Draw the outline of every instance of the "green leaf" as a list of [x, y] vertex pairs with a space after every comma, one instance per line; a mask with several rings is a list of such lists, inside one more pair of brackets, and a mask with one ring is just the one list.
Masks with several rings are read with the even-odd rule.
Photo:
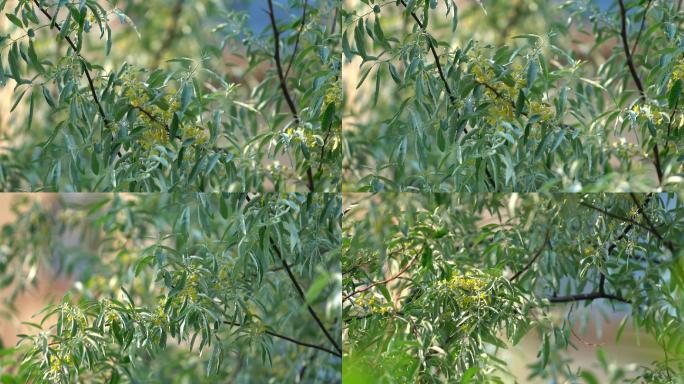
[[10, 13], [7, 13], [6, 16], [9, 20], [11, 22], [15, 25], [21, 29], [25, 28], [22, 22], [19, 18], [14, 15]]
[[682, 81], [681, 79], [677, 79], [677, 81], [672, 85], [668, 98], [669, 108], [673, 109], [678, 105], [678, 101], [681, 93], [682, 87]]
[[183, 85], [181, 96], [181, 111], [185, 111], [189, 105], [192, 99], [193, 95], [193, 88], [189, 83], [188, 85], [187, 83]]
[[550, 351], [549, 337], [547, 333], [543, 333], [543, 344], [541, 354], [541, 360], [542, 368], [545, 368], [548, 363], [548, 362]]
[[583, 370], [580, 374], [580, 378], [581, 376], [586, 382], [586, 384], [600, 384], [599, 380], [591, 373], [589, 371]]
[[472, 380], [479, 370], [479, 366], [472, 366], [466, 370], [462, 377], [460, 381], [460, 384], [467, 384], [471, 383]]
[[44, 86], [42, 88], [42, 92], [45, 99], [48, 104], [51, 108], [55, 108], [55, 103], [51, 95], [50, 94], [48, 89]]
[[363, 18], [360, 18], [358, 22], [357, 26], [354, 31], [354, 37], [357, 51], [361, 57], [365, 60], [367, 57], [365, 42], [365, 34], [363, 24]]
[[155, 260], [155, 256], [154, 255], [150, 255], [143, 258], [138, 262], [135, 268], [135, 276], [138, 276], [140, 273], [145, 267], [146, 266], [150, 264]]
[[326, 108], [321, 119], [321, 129], [325, 132], [329, 131], [332, 125], [335, 115], [335, 110], [336, 108], [335, 103], [330, 103]]
[[618, 327], [616, 334], [616, 338], [615, 340], [616, 344], [619, 343], [620, 340], [625, 328], [629, 316], [625, 315], [621, 321]]
[[315, 302], [315, 301], [323, 290], [329, 284], [330, 280], [330, 276], [327, 274], [320, 274], [316, 279], [311, 285], [307, 291], [305, 296], [306, 298], [306, 302], [310, 304]]
[[34, 112], [34, 102], [35, 104], [34, 97], [34, 92], [32, 91], [31, 93], [29, 105], [29, 112], [28, 119], [27, 128], [29, 131], [31, 130]]
[[531, 89], [534, 82], [536, 80], [539, 68], [537, 63], [536, 60], [532, 60], [529, 64], [527, 74], [527, 83], [526, 87], [528, 90]]
[[395, 66], [390, 62], [388, 62], [389, 70], [391, 76], [395, 83], [400, 85], [402, 81], [401, 82], [401, 78]]
[[99, 163], [96, 151], [92, 151], [91, 156], [91, 168], [94, 174], [97, 175], [99, 174]]
[[521, 89], [518, 94], [517, 100], [515, 104], [516, 108], [516, 109], [515, 113], [516, 117], [520, 117], [524, 109], [525, 103], [525, 95], [523, 90]]

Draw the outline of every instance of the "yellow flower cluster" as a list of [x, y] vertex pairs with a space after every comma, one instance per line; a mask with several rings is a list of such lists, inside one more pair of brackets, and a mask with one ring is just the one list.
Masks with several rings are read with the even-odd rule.
[[336, 81], [327, 91], [324, 97], [323, 105], [322, 107], [322, 111], [325, 111], [328, 105], [333, 104], [338, 108], [340, 107], [342, 100], [342, 92], [340, 84]]
[[65, 366], [69, 367], [74, 365], [74, 362], [70, 352], [62, 349], [60, 344], [58, 345], [54, 354], [50, 356], [50, 373], [53, 377], [57, 377], [61, 372], [63, 367]]
[[672, 71], [672, 72], [668, 85], [668, 89], [671, 88], [674, 83], [678, 80], [684, 80], [684, 61], [681, 61], [675, 65]]
[[141, 144], [144, 149], [149, 149], [157, 144], [165, 145], [169, 142], [168, 133], [164, 127], [156, 126], [149, 126], [142, 134], [142, 140]]
[[637, 207], [635, 206], [634, 206], [630, 209], [629, 213], [629, 217], [632, 219], [635, 219], [637, 216], [639, 212]]
[[663, 123], [665, 113], [656, 105], [645, 105], [641, 106], [635, 103], [631, 110], [634, 120], [640, 119], [649, 120], [657, 125]]
[[183, 140], [194, 139], [193, 145], [203, 144], [208, 141], [208, 136], [206, 132], [202, 128], [194, 126], [186, 126], [184, 123], [181, 128], [181, 136]]
[[289, 127], [285, 133], [287, 143], [294, 143], [301, 142], [305, 143], [308, 148], [312, 149], [317, 146], [317, 141], [315, 135], [311, 131], [300, 128], [296, 128]]
[[196, 301], [198, 296], [198, 292], [197, 285], [199, 277], [197, 273], [193, 273], [186, 279], [186, 284], [182, 291], [178, 294], [183, 302], [186, 298], [190, 301]]
[[468, 308], [481, 303], [489, 303], [490, 299], [485, 290], [488, 282], [483, 275], [468, 271], [462, 275], [455, 275], [448, 279], [437, 282], [437, 288], [445, 289], [455, 294], [458, 299], [460, 305], [465, 308]]
[[356, 302], [359, 306], [375, 314], [383, 314], [393, 313], [394, 309], [389, 303], [384, 303], [376, 297], [368, 294], [367, 293], [363, 293]]
[[[511, 120], [515, 118], [515, 111], [514, 104], [516, 101], [520, 90], [527, 86], [526, 75], [523, 66], [518, 63], [513, 65], [511, 75], [514, 84], [509, 85], [501, 81], [496, 81], [496, 75], [492, 68], [486, 64], [488, 59], [481, 55], [480, 51], [471, 51], [467, 54], [473, 64], [470, 71], [478, 83], [487, 85], [484, 91], [486, 95], [493, 103], [485, 120], [489, 125], [495, 125], [498, 120]], [[554, 119], [555, 115], [552, 109], [548, 104], [539, 101], [529, 100], [529, 116], [540, 115], [540, 121], [548, 121]]]
[[[640, 153], [639, 148], [633, 143], [627, 142], [625, 138], [620, 138], [619, 141], [612, 143], [612, 148], [616, 150], [617, 154], [622, 156], [629, 157], [638, 156]], [[644, 157], [649, 157], [648, 152], [644, 152], [640, 155]]]
[[[122, 75], [123, 85], [125, 89], [124, 96], [129, 99], [130, 105], [140, 110], [139, 117], [146, 127], [142, 134], [142, 139], [141, 144], [144, 149], [149, 149], [156, 145], [167, 145], [170, 139], [168, 130], [173, 118], [173, 114], [180, 109], [180, 104], [177, 99], [175, 89], [169, 89], [169, 94], [164, 96], [164, 102], [169, 106], [168, 109], [163, 109], [155, 104], [149, 104], [150, 99], [149, 94], [144, 84], [136, 80], [129, 71]], [[203, 128], [182, 123], [179, 129], [179, 134], [182, 140], [194, 139], [193, 145], [203, 144], [208, 141], [208, 135]]]
[[164, 313], [164, 308], [167, 302], [167, 296], [162, 296], [159, 300], [159, 302], [156, 309], [156, 313], [151, 318], [152, 324], [158, 327], [164, 327], [167, 323], [168, 318], [165, 312]]

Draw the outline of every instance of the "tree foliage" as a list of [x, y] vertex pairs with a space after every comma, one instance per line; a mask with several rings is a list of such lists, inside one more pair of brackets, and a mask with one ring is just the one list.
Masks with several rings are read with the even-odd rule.
[[[67, 194], [58, 215], [51, 215], [34, 199], [23, 197], [17, 204], [20, 220], [2, 228], [2, 286], [18, 289], [26, 288], [12, 283], [31, 282], [26, 270], [50, 271], [54, 265], [74, 279], [73, 289], [62, 299], [42, 310], [29, 325], [37, 330], [24, 335], [16, 348], [11, 350], [14, 361], [5, 361], [3, 382], [189, 382], [214, 382], [228, 378], [235, 383], [276, 380], [280, 382], [332, 382], [341, 380], [339, 251], [341, 200], [334, 194], [290, 194], [249, 195], [243, 194], [173, 194], [100, 196], [84, 203]], [[63, 247], [67, 235], [78, 236], [79, 242]]]
[[[0, 1], [0, 10], [9, 22], [0, 35], [0, 85], [14, 88], [12, 129], [2, 139], [10, 143], [0, 156], [0, 188], [4, 190], [119, 191], [189, 191], [336, 190], [340, 177], [334, 172], [340, 159], [339, 142], [340, 66], [334, 22], [335, 1], [289, 1], [292, 11], [268, 0], [268, 23], [261, 31], [252, 29], [253, 20], [244, 12], [234, 11], [229, 3], [210, 0], [195, 2], [177, 1], [170, 14], [159, 19], [169, 23], [168, 27], [154, 20], [154, 13], [168, 6], [166, 1], [110, 3], [106, 7], [94, 0], [74, 1], [18, 0], [12, 8], [7, 1]], [[182, 30], [198, 30], [183, 38]]]
[[[683, 373], [684, 333], [682, 326], [682, 285], [684, 281], [683, 237], [684, 211], [681, 194], [630, 195], [626, 194], [527, 194], [523, 195], [479, 194], [433, 195], [389, 194], [364, 197], [344, 215], [343, 228], [346, 235], [342, 245], [344, 344], [344, 379], [360, 383], [371, 374], [382, 382], [502, 382], [513, 378], [500, 353], [527, 335], [538, 335], [541, 345], [537, 360], [529, 363], [531, 377], [560, 382], [585, 382], [595, 378], [589, 367], [572, 371], [564, 351], [583, 341], [576, 333], [597, 310], [609, 318], [622, 318], [617, 338], [627, 326], [650, 333], [670, 358], [633, 371], [610, 366], [610, 382], [680, 382]], [[599, 353], [598, 361], [609, 371], [608, 359]]]
[[[550, 190], [584, 191], [655, 190], [659, 187], [676, 189], [682, 182], [682, 114], [680, 109], [682, 60], [681, 9], [674, 1], [616, 0], [603, 10], [595, 1], [538, 2], [508, 1], [470, 2], [460, 8], [453, 1], [419, 0], [376, 1], [363, 0], [344, 15], [343, 50], [351, 71], [359, 65], [358, 81], [348, 87], [368, 90], [351, 94], [349, 100], [362, 100], [373, 105], [372, 113], [345, 116], [345, 171], [349, 173], [348, 189], [361, 191], [396, 190], [467, 191], [529, 191]], [[550, 18], [548, 24], [539, 21], [544, 15]], [[354, 101], [347, 108], [357, 112]]]

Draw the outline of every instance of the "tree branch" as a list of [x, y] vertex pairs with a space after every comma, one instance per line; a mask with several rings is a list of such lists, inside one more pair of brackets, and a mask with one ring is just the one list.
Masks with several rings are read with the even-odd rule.
[[[298, 294], [307, 307], [309, 312], [325, 335], [341, 356], [342, 351], [338, 344], [325, 327], [315, 311], [307, 301], [304, 292], [284, 258], [274, 239], [269, 234], [269, 241], [272, 249], [286, 271], [288, 276], [298, 293]], [[249, 193], [245, 193], [245, 199], [247, 203], [251, 202], [251, 198], [249, 197]]]
[[[276, 23], [272, 0], [267, 0], [268, 4], [268, 13], [273, 34], [274, 40], [274, 59], [279, 80], [280, 87], [294, 120], [297, 125], [300, 123], [300, 118], [296, 107], [287, 87], [286, 78], [282, 66], [282, 62], [280, 54], [280, 34], [278, 29]], [[315, 187], [314, 186], [313, 173], [311, 168], [309, 165], [306, 170], [307, 180], [307, 186], [310, 191], [314, 191]]]
[[653, 223], [645, 212], [644, 207], [640, 203], [638, 199], [634, 193], [630, 193], [630, 196], [637, 207], [637, 210], [646, 223], [646, 225], [650, 228], [649, 232], [650, 232], [670, 250], [673, 254], [675, 253], [673, 245], [670, 241], [665, 241], [661, 234], [657, 231]]
[[[632, 53], [629, 46], [627, 32], [627, 12], [623, 0], [619, 0], [621, 23], [621, 31], [620, 31], [622, 43], [630, 73], [639, 91], [641, 100], [646, 101], [646, 96], [645, 91], [633, 60]], [[660, 160], [659, 150], [657, 142], [656, 142], [653, 149], [654, 157], [654, 166], [655, 166], [659, 184], [662, 184], [662, 179], [663, 175]]]
[[276, 245], [272, 237], [270, 237], [271, 246], [282, 265], [285, 269], [289, 278], [296, 289], [299, 295], [302, 300], [306, 305], [309, 312], [325, 335], [337, 351], [341, 354], [342, 352], [341, 348], [323, 324], [321, 320], [312, 307], [307, 301], [303, 290], [298, 282], [289, 266], [285, 261], [280, 250]]
[[[65, 35], [64, 38], [72, 49], [77, 57], [82, 61], [84, 72], [86, 76], [90, 91], [98, 110], [98, 112], [107, 126], [110, 122], [105, 113], [95, 89], [93, 80], [86, 64], [87, 62], [83, 56], [79, 52], [76, 45], [68, 35]], [[61, 28], [56, 22], [47, 9], [43, 8], [37, 0], [33, 0], [33, 2], [42, 13], [49, 19], [51, 27], [54, 26], [60, 32]]]
[[[432, 38], [429, 34], [427, 40], [429, 49], [434, 59], [435, 65], [438, 71], [440, 77], [442, 81], [450, 102], [453, 105], [456, 101], [456, 96], [453, 94], [445, 75], [442, 67], [440, 61], [439, 56], [436, 51], [436, 48], [432, 42]], [[414, 12], [409, 13], [415, 21], [418, 26], [427, 34], [426, 26], [418, 17]], [[492, 185], [493, 188], [496, 185], [493, 177], [490, 172], [485, 163], [485, 169], [486, 175], [489, 181]], [[408, 9], [407, 2], [406, 4], [405, 0], [400, 0], [400, 2], [404, 7]], [[464, 127], [464, 133], [468, 133], [468, 129]]]
[[600, 292], [592, 292], [594, 293], [583, 294], [579, 294], [564, 296], [553, 296], [546, 298], [552, 303], [565, 303], [579, 301], [592, 301], [598, 299], [604, 299], [613, 300], [628, 304], [632, 302], [628, 300], [616, 295], [608, 294]]
[[645, 25], [645, 21], [646, 19], [647, 13], [652, 3], [652, 0], [648, 0], [640, 26], [636, 39], [632, 47], [631, 51], [632, 53], [636, 53], [637, 47]]
[[[270, 331], [267, 329], [263, 332], [271, 336], [282, 339], [301, 346], [307, 347], [326, 352], [335, 356], [341, 357], [341, 353], [331, 350], [325, 347], [297, 340], [293, 338]], [[239, 327], [243, 325], [237, 322], [225, 321], [224, 319], [223, 323], [228, 325], [237, 326]]]
[[289, 72], [296, 57], [299, 45], [300, 39], [304, 26], [306, 22], [307, 9], [308, 5], [308, 0], [304, 0], [304, 4], [302, 12], [301, 21], [296, 37], [295, 46], [294, 44], [293, 52], [284, 75], [284, 79], [288, 77]]
[[410, 268], [417, 260], [419, 255], [421, 255], [425, 246], [424, 244], [420, 249], [406, 265], [395, 275], [386, 279], [380, 281], [374, 282], [364, 287], [354, 291], [343, 297], [343, 302], [358, 294], [369, 290], [378, 285], [386, 284], [398, 278]]
[[541, 255], [550, 239], [551, 231], [549, 227], [546, 232], [544, 241], [542, 243], [539, 248], [535, 253], [533, 257], [521, 270], [514, 274], [509, 281], [512, 282], [514, 281], [531, 267], [536, 261], [540, 255]]
[[635, 225], [641, 228], [650, 232], [651, 230], [650, 228], [640, 223], [633, 219], [615, 214], [607, 210], [582, 201], [578, 204], [604, 214], [608, 216], [627, 223], [631, 225]]

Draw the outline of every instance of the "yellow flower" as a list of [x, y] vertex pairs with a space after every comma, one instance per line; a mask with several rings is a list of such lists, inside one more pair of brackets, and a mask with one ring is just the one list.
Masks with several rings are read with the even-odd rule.
[[60, 373], [61, 369], [61, 365], [59, 359], [53, 356], [50, 367], [50, 372], [52, 375], [56, 375]]
[[342, 92], [341, 87], [339, 83], [335, 82], [326, 92], [323, 103], [322, 109], [324, 112], [328, 105], [333, 104], [337, 107], [339, 107], [341, 103], [342, 99]]
[[629, 217], [633, 219], [638, 215], [638, 210], [636, 206], [634, 206], [630, 209], [629, 213]]

